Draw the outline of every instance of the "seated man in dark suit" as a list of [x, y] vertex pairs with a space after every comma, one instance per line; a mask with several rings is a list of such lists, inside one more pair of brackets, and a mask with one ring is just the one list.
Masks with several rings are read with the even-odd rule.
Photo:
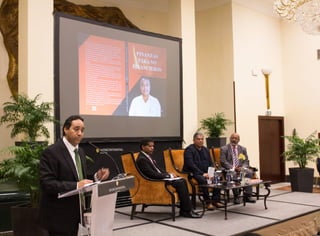
[[[152, 158], [152, 156], [154, 149], [154, 142], [150, 139], [146, 139], [141, 142], [140, 146], [141, 150], [137, 159], [136, 163], [141, 172], [147, 177], [153, 179], [161, 179], [175, 177], [177, 177], [173, 175], [162, 170]], [[172, 185], [176, 190], [178, 194], [180, 201], [180, 215], [184, 217], [195, 218], [200, 218], [201, 216], [194, 212], [193, 213], [191, 200], [190, 200], [186, 180], [182, 178], [170, 181]]]
[[[221, 148], [220, 158], [221, 162], [221, 166], [225, 168], [227, 170], [234, 170], [239, 173], [242, 167], [243, 168], [247, 168], [246, 173], [246, 177], [251, 178], [253, 174], [251, 170], [247, 169], [249, 168], [249, 162], [246, 148], [238, 144], [240, 140], [240, 135], [236, 133], [232, 133], [230, 137], [230, 143], [222, 147]], [[246, 198], [246, 202], [253, 203], [255, 203], [255, 200], [251, 198], [252, 190], [252, 186], [251, 188], [250, 186], [245, 188]], [[239, 196], [239, 190], [235, 189], [233, 190], [234, 198], [234, 203], [236, 204], [240, 204]]]
[[[193, 173], [193, 176], [201, 186], [207, 184], [207, 180], [209, 179], [208, 168], [214, 166], [208, 149], [204, 145], [204, 136], [201, 132], [196, 132], [193, 136], [193, 144], [191, 144], [185, 149], [184, 156], [184, 165], [183, 169], [184, 171]], [[220, 201], [220, 189], [213, 189], [213, 194], [211, 199], [209, 195], [208, 188], [202, 188], [203, 197], [206, 202], [208, 210], [214, 210], [214, 206], [219, 208], [224, 206]]]

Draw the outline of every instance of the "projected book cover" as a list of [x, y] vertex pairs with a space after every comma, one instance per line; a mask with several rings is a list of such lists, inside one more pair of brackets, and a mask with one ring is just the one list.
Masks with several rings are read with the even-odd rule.
[[85, 37], [81, 35], [79, 50], [79, 84], [80, 104], [80, 114], [93, 115], [146, 116], [158, 117], [164, 116], [165, 100], [165, 80], [167, 76], [167, 54], [165, 48], [146, 45], [107, 38], [92, 36]]

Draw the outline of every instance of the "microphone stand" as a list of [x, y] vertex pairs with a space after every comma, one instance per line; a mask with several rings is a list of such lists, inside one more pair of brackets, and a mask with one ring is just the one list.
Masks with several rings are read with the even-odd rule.
[[112, 156], [106, 151], [105, 150], [101, 151], [101, 149], [97, 146], [92, 143], [93, 142], [88, 141], [88, 144], [93, 147], [95, 148], [97, 154], [104, 154], [111, 159], [112, 162], [116, 169], [117, 175], [112, 178], [113, 180], [123, 178], [127, 176], [127, 174], [125, 173], [120, 172], [120, 169], [118, 165]]

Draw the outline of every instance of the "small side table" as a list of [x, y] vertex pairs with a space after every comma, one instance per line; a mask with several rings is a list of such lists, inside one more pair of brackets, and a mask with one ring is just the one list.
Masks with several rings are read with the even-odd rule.
[[[250, 186], [256, 187], [256, 191], [252, 193], [252, 196], [257, 198], [258, 201], [260, 197], [264, 197], [264, 206], [266, 210], [267, 208], [266, 201], [271, 191], [269, 187], [271, 186], [271, 181], [264, 181], [255, 179], [251, 179], [248, 183], [243, 184], [239, 183], [228, 184], [224, 182], [225, 183], [217, 184], [216, 184], [199, 185], [200, 191], [198, 194], [199, 200], [201, 201], [203, 209], [202, 212], [201, 216], [203, 216], [205, 211], [205, 206], [206, 204], [202, 194], [201, 188], [215, 188], [219, 189], [224, 192], [223, 193], [223, 199], [225, 215], [225, 220], [227, 220], [228, 194], [232, 189], [239, 189], [243, 192], [244, 192], [244, 188]], [[261, 194], [259, 189], [261, 184], [263, 184], [267, 192], [265, 194]], [[245, 196], [243, 193], [243, 203], [244, 207], [246, 205]]]

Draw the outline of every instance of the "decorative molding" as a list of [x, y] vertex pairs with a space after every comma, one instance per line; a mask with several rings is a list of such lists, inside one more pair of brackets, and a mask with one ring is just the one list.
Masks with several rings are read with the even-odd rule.
[[3, 41], [9, 57], [9, 62], [7, 76], [8, 85], [12, 95], [16, 97], [18, 90], [18, 0], [3, 0], [0, 9], [0, 30], [3, 37]]
[[89, 19], [114, 25], [131, 28], [138, 29], [138, 27], [128, 20], [120, 9], [116, 7], [98, 7], [90, 5], [77, 5], [66, 0], [54, 0], [54, 10], [59, 12], [63, 12], [71, 15], [78, 16]]

